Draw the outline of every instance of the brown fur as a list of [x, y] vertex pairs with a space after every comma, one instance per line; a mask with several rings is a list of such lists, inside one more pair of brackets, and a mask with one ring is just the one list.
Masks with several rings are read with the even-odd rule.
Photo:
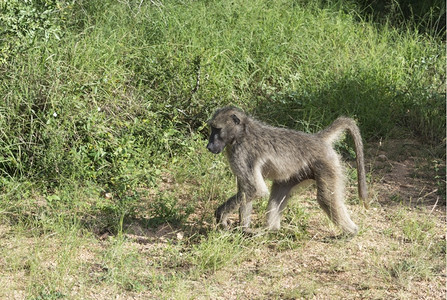
[[226, 154], [231, 168], [237, 179], [238, 192], [216, 210], [217, 221], [224, 227], [228, 227], [228, 214], [239, 207], [241, 226], [249, 229], [252, 206], [252, 200], [269, 194], [264, 179], [269, 179], [273, 181], [267, 212], [267, 225], [269, 229], [276, 230], [280, 228], [280, 216], [287, 203], [291, 190], [296, 186], [306, 180], [311, 179], [316, 181], [317, 189], [317, 200], [321, 207], [335, 224], [339, 225], [346, 233], [353, 234], [358, 233], [358, 228], [351, 220], [344, 202], [344, 191], [345, 181], [343, 171], [338, 154], [334, 150], [332, 144], [347, 129], [354, 138], [357, 160], [359, 196], [364, 202], [367, 197], [367, 193], [363, 154], [363, 147], [359, 130], [353, 119], [341, 117], [335, 120], [333, 124], [324, 130], [314, 135], [294, 130], [274, 127], [262, 123], [250, 117], [240, 110], [233, 107], [225, 107], [216, 111], [209, 123], [211, 132], [207, 148], [213, 153], [218, 154], [226, 147]]

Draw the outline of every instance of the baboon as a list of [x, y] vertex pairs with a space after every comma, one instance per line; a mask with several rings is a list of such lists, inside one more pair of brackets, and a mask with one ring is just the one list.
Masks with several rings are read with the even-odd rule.
[[252, 118], [236, 107], [225, 107], [216, 111], [213, 116], [208, 122], [210, 129], [210, 135], [207, 149], [217, 155], [226, 148], [226, 155], [231, 169], [237, 180], [237, 193], [216, 209], [215, 216], [218, 223], [226, 229], [229, 225], [228, 214], [239, 207], [240, 224], [243, 229], [249, 231], [253, 200], [268, 194], [268, 189], [263, 178], [272, 180], [272, 186], [267, 211], [267, 229], [272, 230], [280, 230], [280, 217], [287, 203], [291, 190], [299, 184], [310, 179], [316, 181], [317, 191], [317, 201], [329, 218], [347, 234], [354, 235], [358, 233], [358, 226], [351, 220], [344, 202], [344, 193], [345, 179], [339, 156], [333, 148], [333, 144], [346, 129], [352, 135], [355, 145], [358, 179], [358, 190], [360, 199], [365, 203], [367, 194], [363, 153], [363, 146], [359, 129], [353, 119], [343, 117], [339, 117], [327, 128], [315, 134], [311, 134], [284, 128], [272, 127]]

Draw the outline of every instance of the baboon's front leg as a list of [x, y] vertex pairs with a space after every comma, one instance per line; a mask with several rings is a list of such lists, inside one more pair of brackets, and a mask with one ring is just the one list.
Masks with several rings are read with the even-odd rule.
[[252, 208], [252, 202], [251, 200], [247, 200], [245, 193], [243, 193], [242, 196], [242, 200], [240, 204], [239, 212], [240, 226], [245, 230], [246, 230], [250, 227]]
[[238, 180], [238, 192], [230, 198], [216, 210], [215, 214], [217, 221], [223, 228], [227, 229], [229, 225], [228, 215], [233, 211], [239, 207], [239, 214], [241, 226], [244, 228], [248, 228], [250, 224], [251, 219], [252, 205], [252, 201], [256, 194], [256, 188], [252, 181]]

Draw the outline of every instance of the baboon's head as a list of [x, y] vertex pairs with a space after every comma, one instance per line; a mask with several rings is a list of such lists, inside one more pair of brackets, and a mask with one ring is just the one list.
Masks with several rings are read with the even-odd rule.
[[230, 145], [234, 143], [242, 134], [244, 129], [246, 116], [241, 110], [234, 107], [224, 107], [224, 108], [217, 110], [213, 116], [208, 122], [210, 129], [210, 133], [209, 142], [206, 148], [211, 152], [215, 154], [222, 152], [226, 145]]

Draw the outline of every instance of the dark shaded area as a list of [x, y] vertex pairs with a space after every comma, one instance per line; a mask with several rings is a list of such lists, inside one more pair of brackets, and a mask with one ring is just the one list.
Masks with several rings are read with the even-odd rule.
[[285, 91], [281, 93], [258, 95], [257, 105], [252, 114], [276, 126], [283, 126], [310, 132], [315, 132], [329, 125], [328, 120], [332, 121], [342, 115], [352, 117], [358, 121], [364, 138], [372, 141], [387, 137], [391, 134], [390, 129], [397, 127], [404, 128], [428, 143], [438, 144], [442, 142], [445, 137], [446, 110], [445, 103], [445, 93], [427, 90], [420, 87], [415, 87], [410, 90], [402, 90], [396, 87], [385, 78], [379, 78], [367, 72], [360, 72], [356, 75], [346, 74], [334, 82], [330, 83], [322, 89], [303, 93], [292, 91]]
[[446, 29], [446, 2], [442, 0], [426, 0], [422, 1], [418, 0], [356, 0], [355, 2], [361, 10], [363, 16], [371, 17], [373, 21], [381, 23], [387, 22], [394, 26], [400, 26], [404, 27], [409, 26], [413, 27], [421, 32], [440, 37], [445, 41]]

